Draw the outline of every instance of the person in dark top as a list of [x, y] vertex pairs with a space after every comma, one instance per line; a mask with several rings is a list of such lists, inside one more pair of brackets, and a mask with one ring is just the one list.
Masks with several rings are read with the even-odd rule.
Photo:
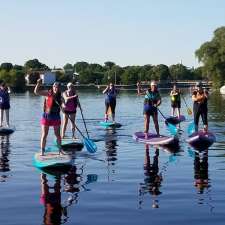
[[2, 81], [0, 84], [0, 127], [4, 126], [3, 125], [4, 114], [5, 112], [6, 122], [6, 126], [9, 127], [9, 117], [10, 101], [10, 95], [9, 97], [10, 90], [8, 86], [7, 86], [5, 82]]
[[61, 123], [60, 112], [62, 100], [60, 88], [60, 84], [57, 82], [54, 83], [51, 89], [47, 90], [40, 90], [40, 88], [42, 80], [38, 79], [34, 92], [36, 95], [40, 95], [45, 97], [42, 117], [41, 122], [42, 129], [41, 142], [41, 155], [44, 155], [46, 143], [47, 135], [48, 135], [49, 127], [52, 126], [54, 127], [54, 132], [57, 140], [57, 144], [59, 148], [59, 154], [61, 151], [61, 144], [60, 127]]
[[105, 100], [105, 122], [109, 121], [108, 120], [108, 115], [109, 113], [110, 115], [109, 110], [111, 110], [112, 121], [115, 122], [115, 113], [116, 103], [116, 99], [118, 92], [118, 91], [115, 87], [113, 83], [110, 83], [109, 86], [108, 85], [102, 93], [106, 95]]
[[204, 127], [204, 132], [207, 132], [208, 130], [208, 117], [207, 119], [208, 109], [207, 103], [208, 101], [208, 95], [209, 97], [208, 91], [203, 89], [201, 81], [196, 83], [196, 88], [193, 92], [192, 94], [193, 106], [194, 117], [195, 131], [198, 131], [198, 127], [199, 121], [200, 116], [201, 116]]

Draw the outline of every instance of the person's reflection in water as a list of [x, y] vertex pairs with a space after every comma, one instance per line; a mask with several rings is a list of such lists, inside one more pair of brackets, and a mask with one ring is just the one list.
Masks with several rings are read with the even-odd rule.
[[44, 224], [47, 225], [57, 225], [61, 224], [61, 217], [63, 212], [63, 208], [61, 204], [61, 176], [59, 176], [55, 177], [54, 184], [53, 186], [50, 186], [50, 181], [48, 181], [47, 176], [45, 173], [41, 173], [41, 196], [40, 201], [45, 207], [44, 220]]
[[10, 149], [9, 147], [10, 145], [9, 140], [9, 136], [0, 136], [0, 182], [5, 182], [8, 177], [9, 176], [5, 173], [9, 171], [10, 171], [9, 163], [9, 159], [8, 158], [10, 153]]
[[108, 175], [108, 182], [110, 179], [110, 174], [114, 174], [115, 172], [114, 168], [115, 162], [117, 159], [117, 145], [116, 130], [112, 128], [108, 129], [107, 128], [105, 142], [106, 156], [106, 160], [108, 164], [107, 163]]
[[159, 171], [158, 159], [159, 155], [159, 149], [157, 148], [155, 149], [155, 153], [153, 157], [153, 161], [151, 162], [150, 158], [149, 145], [145, 145], [145, 152], [144, 171], [145, 177], [144, 181], [145, 182], [140, 184], [139, 195], [141, 197], [139, 201], [139, 207], [140, 209], [143, 201], [143, 197], [145, 193], [150, 193], [153, 197], [152, 208], [159, 208], [159, 203], [156, 197], [162, 193], [160, 190], [162, 179], [162, 175]]
[[204, 193], [204, 189], [208, 189], [210, 187], [208, 173], [208, 150], [204, 150], [206, 151], [200, 152], [196, 151], [195, 153], [194, 164], [194, 177], [195, 181], [194, 184], [197, 189], [198, 189], [200, 195]]

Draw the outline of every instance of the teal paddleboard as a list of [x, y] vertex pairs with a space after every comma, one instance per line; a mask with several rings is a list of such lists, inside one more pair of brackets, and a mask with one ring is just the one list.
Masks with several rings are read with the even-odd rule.
[[111, 122], [107, 121], [109, 122], [102, 121], [101, 120], [100, 125], [106, 128], [110, 127], [114, 128], [118, 128], [122, 126], [122, 124], [114, 122]]
[[73, 161], [70, 155], [66, 154], [59, 154], [59, 153], [56, 148], [53, 147], [53, 148], [50, 147], [44, 154], [42, 157], [39, 152], [34, 154], [33, 162], [34, 166], [39, 168], [52, 167], [58, 167], [68, 165], [72, 165]]

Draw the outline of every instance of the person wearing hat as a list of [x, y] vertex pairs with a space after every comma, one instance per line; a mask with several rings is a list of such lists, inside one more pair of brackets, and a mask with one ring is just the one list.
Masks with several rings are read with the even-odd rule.
[[67, 85], [67, 89], [63, 94], [64, 103], [63, 112], [64, 110], [63, 118], [63, 122], [61, 136], [63, 139], [65, 136], [65, 134], [68, 122], [68, 119], [70, 119], [72, 131], [72, 137], [75, 138], [75, 120], [77, 107], [79, 103], [78, 100], [78, 96], [76, 92], [75, 87], [70, 81]]
[[35, 87], [34, 92], [37, 95], [43, 96], [45, 97], [44, 104], [44, 111], [42, 115], [41, 124], [42, 128], [41, 141], [40, 146], [41, 144], [41, 151], [40, 155], [42, 155], [43, 156], [45, 151], [46, 141], [50, 125], [51, 126], [53, 126], [55, 135], [57, 140], [57, 144], [59, 148], [59, 154], [61, 151], [61, 144], [60, 127], [61, 123], [60, 112], [62, 100], [61, 98], [60, 83], [56, 82], [53, 85], [49, 90], [40, 90], [41, 82], [42, 84], [42, 79], [38, 79]]
[[155, 127], [155, 128], [157, 135], [160, 135], [159, 132], [158, 116], [158, 112], [157, 108], [161, 103], [161, 97], [159, 92], [157, 88], [157, 83], [154, 81], [152, 81], [149, 89], [145, 90], [142, 90], [139, 81], [137, 84], [137, 89], [138, 95], [144, 95], [144, 108], [143, 112], [144, 116], [144, 132], [147, 138], [149, 130], [150, 116], [152, 116]]
[[195, 130], [197, 133], [198, 129], [199, 120], [200, 116], [201, 116], [204, 127], [204, 131], [207, 132], [208, 130], [208, 120], [207, 116], [208, 112], [208, 108], [207, 104], [208, 98], [208, 91], [204, 90], [201, 82], [197, 82], [196, 84], [196, 88], [193, 92], [192, 94], [193, 106], [194, 118]]
[[173, 86], [173, 88], [170, 93], [171, 101], [172, 112], [172, 116], [175, 116], [175, 111], [177, 108], [177, 116], [180, 117], [181, 100], [181, 93], [179, 89], [177, 87], [175, 83]]

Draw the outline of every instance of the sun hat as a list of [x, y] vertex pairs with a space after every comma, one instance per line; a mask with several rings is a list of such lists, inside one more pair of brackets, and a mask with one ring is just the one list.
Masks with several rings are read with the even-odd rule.
[[149, 85], [153, 86], [157, 86], [157, 83], [155, 81], [151, 81], [151, 84]]

